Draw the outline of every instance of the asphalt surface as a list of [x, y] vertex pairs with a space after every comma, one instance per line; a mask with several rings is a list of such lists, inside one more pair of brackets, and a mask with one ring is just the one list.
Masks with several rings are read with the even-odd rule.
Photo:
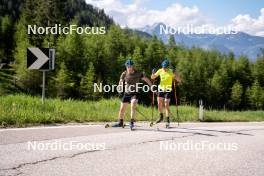
[[103, 125], [72, 125], [48, 127], [17, 128], [11, 129], [0, 129], [0, 175], [21, 175], [25, 176], [34, 175], [60, 175], [65, 176], [69, 175], [78, 176], [83, 175], [87, 176], [102, 175], [125, 176], [123, 175], [144, 176], [176, 176], [187, 175], [218, 176], [222, 175], [243, 176], [264, 176], [264, 122], [254, 122], [250, 123], [188, 123], [180, 124], [179, 128], [176, 124], [172, 124], [170, 129], [165, 129], [163, 124], [150, 128], [147, 123], [138, 123], [134, 131], [132, 131], [128, 128], [113, 128], [105, 129]]

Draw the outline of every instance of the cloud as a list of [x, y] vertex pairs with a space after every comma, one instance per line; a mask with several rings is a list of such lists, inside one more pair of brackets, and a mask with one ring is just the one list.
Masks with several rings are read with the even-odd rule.
[[242, 15], [240, 14], [236, 16], [236, 17], [232, 19], [232, 21], [231, 25], [233, 25], [237, 30], [245, 32], [253, 35], [264, 36], [264, 9], [263, 7], [260, 11], [260, 16], [257, 18], [253, 18], [249, 15], [248, 14]]
[[141, 28], [147, 25], [151, 25], [161, 22], [165, 24], [176, 28], [181, 27], [185, 27], [188, 25], [192, 25], [193, 28], [203, 28], [210, 27], [214, 29], [220, 28], [233, 29], [235, 28], [238, 31], [242, 31], [253, 35], [264, 36], [264, 7], [260, 11], [260, 16], [257, 18], [252, 18], [249, 14], [242, 15], [240, 14], [233, 18], [230, 23], [222, 26], [217, 26], [210, 17], [204, 16], [197, 6], [188, 7], [177, 3], [172, 4], [165, 9], [161, 10], [148, 9], [144, 4], [147, 0], [135, 0], [129, 4], [125, 4], [119, 0], [86, 0], [87, 3], [104, 9], [106, 13], [112, 17], [115, 21], [117, 23], [123, 27], [127, 26], [131, 28]]
[[173, 26], [182, 26], [187, 24], [200, 25], [206, 22], [206, 20], [201, 14], [197, 6], [189, 7], [185, 7], [180, 4], [176, 3], [171, 5], [163, 10], [157, 10], [147, 9], [144, 5], [145, 1], [135, 0], [130, 4], [124, 4], [117, 0], [86, 0], [87, 3], [94, 5], [100, 8], [104, 8], [107, 14], [113, 17], [116, 22], [122, 26], [127, 26], [133, 28], [138, 28], [143, 27], [147, 25], [151, 25], [155, 23], [162, 22], [168, 25]]

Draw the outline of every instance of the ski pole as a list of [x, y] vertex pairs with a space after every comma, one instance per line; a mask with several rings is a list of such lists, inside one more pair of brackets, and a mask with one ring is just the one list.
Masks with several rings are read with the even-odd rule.
[[141, 112], [136, 108], [135, 111], [136, 109], [136, 113], [137, 112], [143, 116], [144, 118], [148, 119], [148, 117]]
[[179, 118], [178, 107], [178, 103], [176, 89], [176, 82], [174, 79], [174, 93], [175, 99], [176, 109], [177, 115], [178, 127], [179, 125]]
[[[155, 97], [155, 93], [153, 89], [152, 92], [152, 111], [151, 124], [153, 124], [154, 113], [154, 109]], [[156, 73], [156, 69], [154, 67], [152, 70], [152, 74], [155, 74]], [[152, 80], [152, 85], [155, 85], [155, 80]]]
[[[153, 90], [152, 95], [152, 112], [151, 123], [153, 123], [154, 109], [155, 95], [155, 93], [153, 89], [152, 92]], [[153, 81], [153, 86], [155, 83], [155, 81]]]

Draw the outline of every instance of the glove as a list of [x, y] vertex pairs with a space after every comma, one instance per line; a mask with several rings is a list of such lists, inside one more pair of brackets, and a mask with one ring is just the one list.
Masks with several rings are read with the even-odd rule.
[[154, 67], [152, 70], [152, 74], [155, 74], [156, 73], [156, 69]]

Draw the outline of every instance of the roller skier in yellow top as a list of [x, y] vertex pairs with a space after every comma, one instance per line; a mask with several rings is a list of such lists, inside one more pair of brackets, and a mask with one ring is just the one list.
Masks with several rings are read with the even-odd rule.
[[[163, 121], [164, 116], [163, 112], [164, 106], [165, 108], [166, 122], [166, 126], [168, 129], [170, 122], [170, 101], [172, 94], [172, 87], [173, 81], [181, 82], [181, 79], [179, 75], [173, 70], [169, 68], [170, 64], [170, 62], [166, 59], [161, 63], [162, 68], [158, 69], [157, 72], [154, 68], [152, 71], [151, 79], [154, 80], [159, 77], [160, 77], [160, 83], [158, 87], [157, 101], [158, 103], [158, 110], [160, 114], [160, 116], [158, 120], [154, 123], [159, 123]], [[151, 126], [153, 125], [152, 123]]]

